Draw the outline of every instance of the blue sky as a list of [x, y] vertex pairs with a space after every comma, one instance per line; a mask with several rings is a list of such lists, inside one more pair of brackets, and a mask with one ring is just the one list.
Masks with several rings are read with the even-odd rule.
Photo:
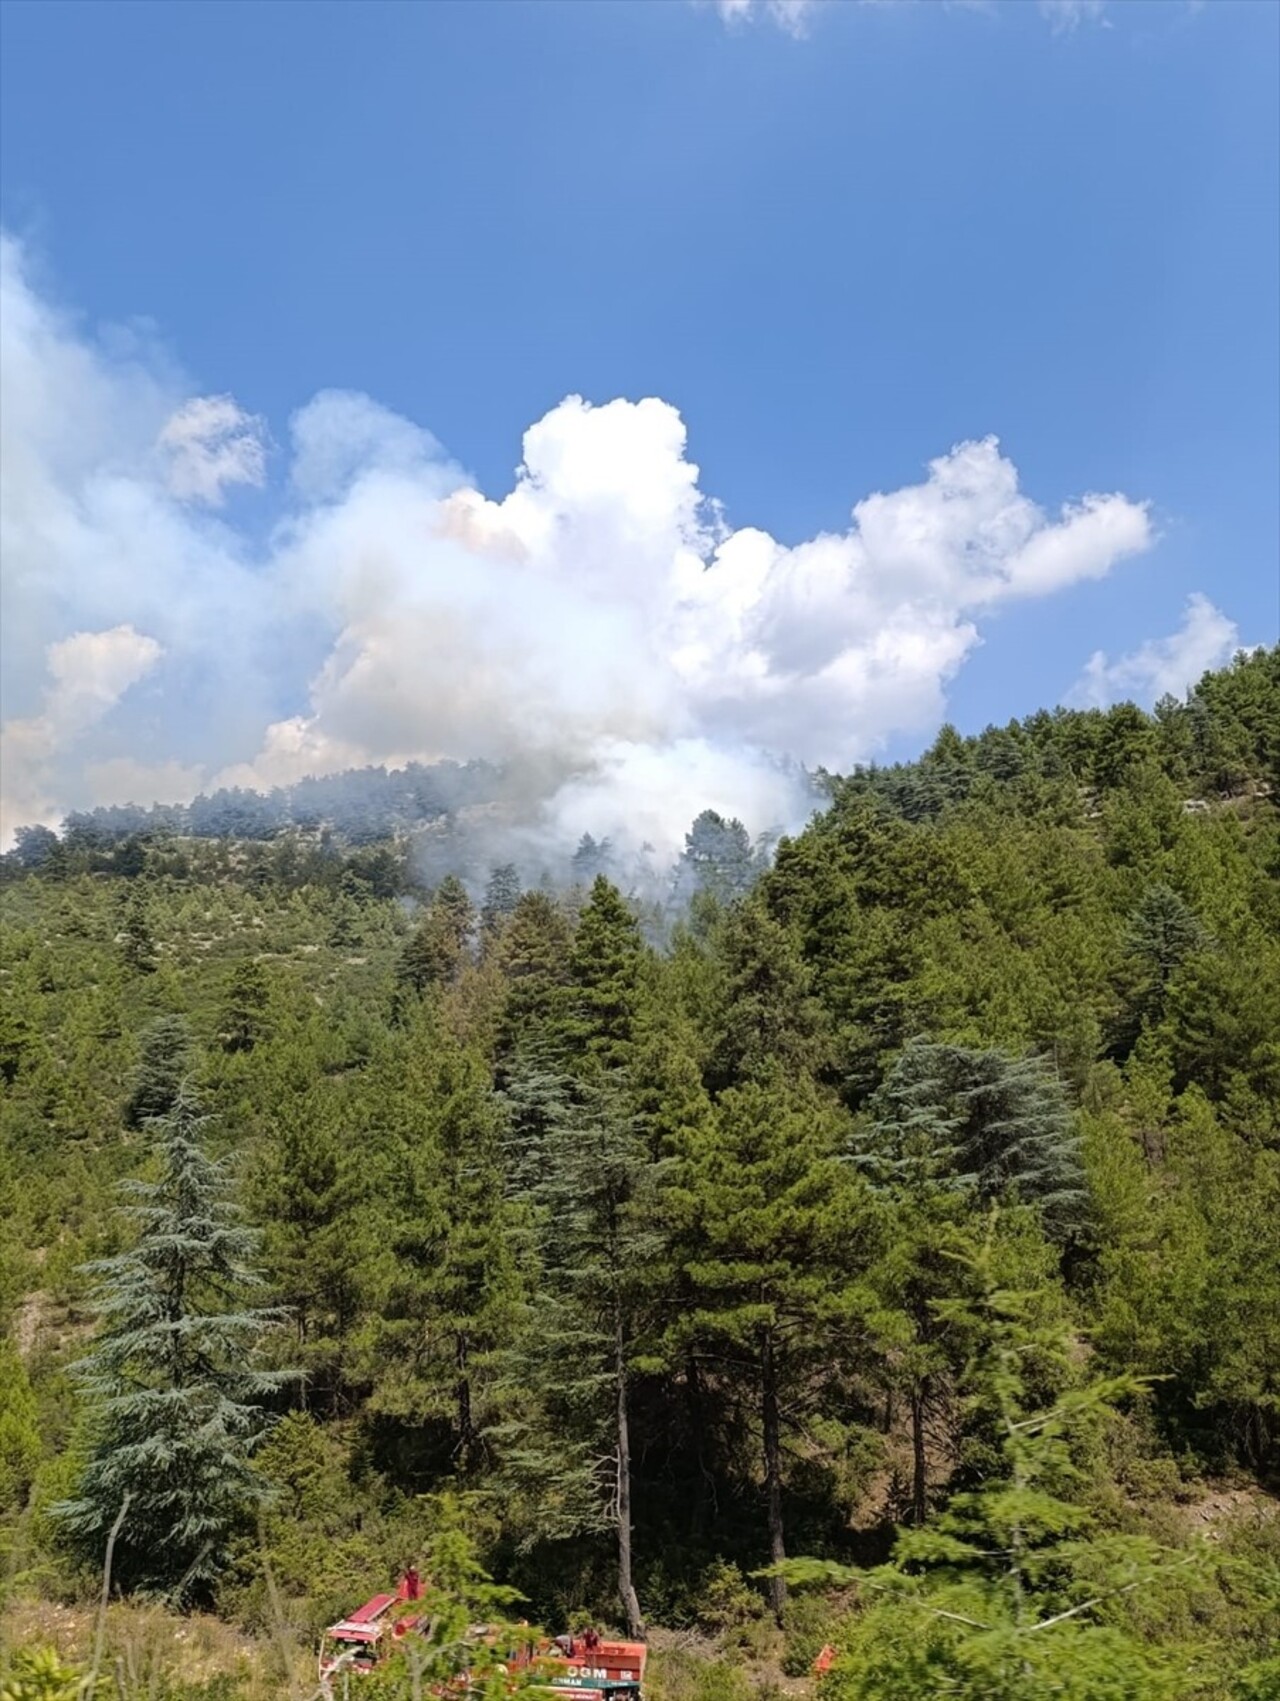
[[[526, 431], [564, 399], [663, 398], [682, 418], [702, 493], [720, 501], [728, 528], [762, 528], [784, 549], [850, 526], [850, 509], [872, 493], [910, 490], [954, 444], [996, 436], [1024, 495], [1056, 521], [1061, 505], [1098, 491], [1146, 505], [1148, 535], [1065, 577], [1054, 593], [988, 597], [963, 655], [938, 651], [935, 691], [895, 707], [817, 692], [806, 713], [867, 715], [848, 756], [918, 750], [943, 710], [969, 730], [1069, 695], [1095, 651], [1094, 695], [1141, 693], [1178, 662], [1175, 641], [1194, 593], [1219, 616], [1186, 636], [1192, 656], [1278, 635], [1280, 392], [1280, 7], [1263, 0], [951, 4], [692, 5], [669, 0], [516, 4], [75, 4], [7, 0], [3, 14], [0, 209], [28, 304], [109, 375], [116, 409], [135, 420], [134, 366], [176, 407], [184, 396], [233, 396], [263, 454], [243, 477], [219, 480], [192, 525], [194, 554], [219, 546], [248, 573], [280, 575], [262, 556], [289, 505], [290, 418], [321, 390], [352, 391], [431, 431], [487, 498], [508, 495]], [[164, 666], [118, 658], [97, 698], [128, 679], [90, 729], [82, 705], [27, 810], [83, 797], [82, 769], [138, 750], [206, 777], [255, 753], [247, 720], [224, 751], [190, 733], [163, 751], [163, 706], [122, 718], [116, 701], [162, 692]], [[254, 697], [264, 716], [316, 716], [315, 672], [352, 626], [350, 599], [272, 605], [294, 671]], [[41, 593], [17, 609], [41, 651], [113, 616], [44, 557], [19, 577]], [[61, 712], [52, 699], [75, 657], [21, 675], [5, 707], [22, 725]], [[735, 710], [725, 695], [668, 725], [659, 737], [727, 738]], [[404, 752], [404, 728], [382, 740], [340, 727], [334, 745], [387, 759]], [[152, 620], [156, 649], [192, 678], [204, 664]], [[754, 744], [779, 744], [794, 722], [747, 717]], [[146, 609], [121, 596], [120, 619], [146, 638]], [[889, 546], [857, 570], [895, 578]], [[830, 738], [791, 753], [827, 760]]]

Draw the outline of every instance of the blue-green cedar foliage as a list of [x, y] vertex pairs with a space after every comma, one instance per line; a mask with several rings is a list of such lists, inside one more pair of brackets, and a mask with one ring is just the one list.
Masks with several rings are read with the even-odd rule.
[[124, 1509], [115, 1555], [115, 1576], [124, 1585], [198, 1598], [216, 1575], [228, 1541], [251, 1511], [258, 1491], [249, 1455], [268, 1422], [270, 1397], [288, 1379], [284, 1373], [254, 1370], [250, 1363], [253, 1348], [273, 1320], [268, 1312], [244, 1305], [244, 1295], [261, 1280], [250, 1263], [257, 1236], [244, 1226], [232, 1201], [229, 1169], [204, 1150], [208, 1120], [190, 1087], [182, 1089], [171, 1112], [154, 1124], [158, 1178], [127, 1182], [120, 1217], [137, 1238], [128, 1250], [89, 1265], [98, 1330], [93, 1345], [76, 1367], [93, 1437], [77, 1494], [54, 1509], [54, 1517], [81, 1553], [100, 1562], [108, 1533]]

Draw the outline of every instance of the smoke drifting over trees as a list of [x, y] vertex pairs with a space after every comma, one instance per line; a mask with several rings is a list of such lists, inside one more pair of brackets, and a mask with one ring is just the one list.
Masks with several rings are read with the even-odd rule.
[[[534, 842], [572, 849], [585, 833], [669, 864], [689, 823], [706, 807], [743, 822], [752, 836], [800, 826], [812, 807], [804, 767], [847, 770], [896, 735], [924, 734], [942, 718], [945, 688], [998, 608], [1101, 577], [1154, 540], [1147, 504], [1120, 494], [1087, 494], [1049, 514], [1020, 489], [1017, 470], [992, 437], [960, 444], [931, 461], [923, 481], [856, 501], [847, 529], [789, 546], [727, 515], [700, 483], [679, 412], [657, 397], [595, 405], [571, 395], [527, 429], [512, 489], [491, 500], [427, 431], [358, 393], [323, 392], [297, 410], [278, 439], [227, 396], [199, 396], [155, 350], [90, 336], [36, 292], [22, 247], [3, 242], [5, 619], [4, 623], [5, 833], [99, 804], [181, 802], [226, 789], [261, 792], [344, 771], [453, 761], [502, 767], [508, 816]], [[1185, 648], [1199, 671], [1230, 653], [1235, 630], [1205, 602], [1159, 653], [1165, 682]], [[1091, 674], [1093, 697], [1133, 669], [1103, 657]]]

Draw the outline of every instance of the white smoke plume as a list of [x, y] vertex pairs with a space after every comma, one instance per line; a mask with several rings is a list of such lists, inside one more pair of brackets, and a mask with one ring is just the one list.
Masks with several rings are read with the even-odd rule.
[[265, 454], [261, 422], [244, 413], [230, 396], [193, 397], [174, 412], [160, 432], [159, 447], [168, 458], [168, 487], [176, 497], [221, 506], [228, 487], [238, 484], [261, 486], [265, 478]]
[[[0, 252], [3, 605], [4, 829], [95, 803], [171, 800], [222, 784], [268, 787], [353, 766], [447, 757], [504, 762], [521, 788], [528, 831], [572, 841], [584, 830], [668, 858], [702, 807], [741, 817], [754, 833], [797, 824], [810, 805], [794, 764], [847, 768], [897, 734], [926, 731], [943, 715], [945, 686], [979, 641], [979, 621], [999, 605], [1099, 578], [1153, 541], [1147, 505], [1119, 494], [1087, 495], [1049, 515], [1027, 496], [994, 437], [961, 444], [931, 462], [921, 483], [857, 501], [847, 529], [788, 548], [760, 529], [731, 527], [701, 488], [678, 410], [658, 398], [593, 404], [571, 395], [528, 429], [512, 489], [487, 498], [428, 432], [359, 395], [323, 392], [293, 415], [284, 448], [272, 453], [265, 426], [228, 397], [194, 397], [163, 359], [96, 341], [36, 292], [22, 247], [6, 239]], [[236, 520], [236, 485], [265, 483], [278, 515], [265, 535]], [[94, 711], [59, 712], [65, 691]]]

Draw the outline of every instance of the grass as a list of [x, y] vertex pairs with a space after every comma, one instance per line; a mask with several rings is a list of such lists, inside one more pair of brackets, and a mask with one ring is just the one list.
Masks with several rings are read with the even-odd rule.
[[[281, 1655], [274, 1641], [250, 1637], [218, 1618], [197, 1614], [179, 1616], [159, 1606], [113, 1601], [102, 1616], [102, 1671], [109, 1680], [106, 1694], [116, 1701], [281, 1701], [290, 1694], [290, 1682], [281, 1672]], [[69, 1664], [85, 1670], [92, 1663], [99, 1612], [93, 1604], [62, 1604], [20, 1596], [10, 1601], [0, 1616], [0, 1645], [10, 1649], [51, 1647]], [[292, 1649], [293, 1687], [299, 1697], [309, 1696], [315, 1687], [313, 1660], [302, 1649]], [[3, 1689], [4, 1662], [0, 1660], [0, 1694]]]
[[[291, 1637], [251, 1636], [220, 1619], [206, 1614], [178, 1615], [158, 1605], [113, 1600], [101, 1617], [103, 1697], [111, 1701], [313, 1701], [316, 1691], [314, 1652]], [[719, 1638], [686, 1635], [655, 1630], [646, 1683], [646, 1701], [787, 1701], [808, 1693], [809, 1683], [786, 1679], [773, 1661], [727, 1659]], [[49, 1648], [81, 1673], [91, 1666], [100, 1613], [92, 1602], [64, 1604], [18, 1595], [0, 1611], [0, 1646], [9, 1650]], [[7, 1701], [5, 1685], [6, 1660], [0, 1655], [0, 1701]]]

